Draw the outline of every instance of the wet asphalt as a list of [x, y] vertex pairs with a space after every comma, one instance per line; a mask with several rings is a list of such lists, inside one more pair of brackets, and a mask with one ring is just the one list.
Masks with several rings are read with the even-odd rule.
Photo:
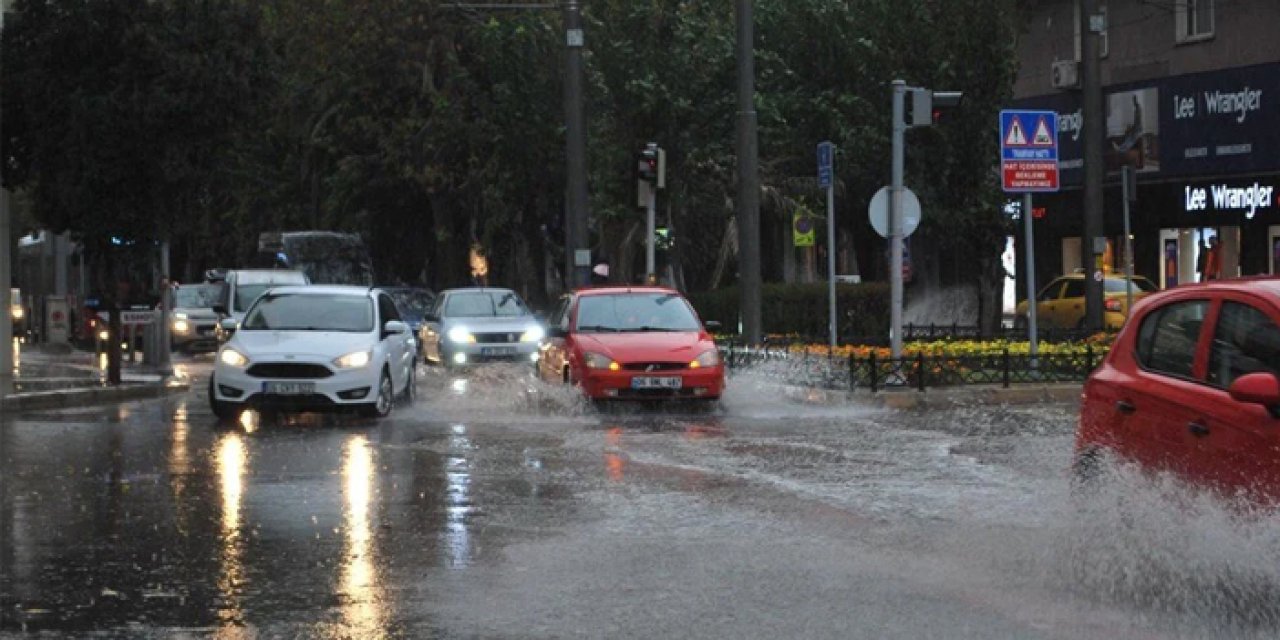
[[1076, 406], [963, 407], [940, 411], [892, 411], [859, 404], [815, 405], [790, 401], [767, 375], [740, 374], [719, 406], [591, 408], [569, 390], [534, 384], [523, 371], [487, 370], [456, 378], [424, 369], [418, 402], [379, 422], [332, 416], [249, 416], [238, 425], [218, 425], [208, 411], [202, 383], [209, 361], [197, 358], [179, 366], [195, 382], [189, 394], [144, 402], [0, 417], [0, 636], [143, 638], [964, 638], [1274, 637], [1280, 632], [1280, 527], [1269, 517], [1246, 518], [1163, 482], [1117, 472], [1117, 489], [1082, 505], [1067, 481]]

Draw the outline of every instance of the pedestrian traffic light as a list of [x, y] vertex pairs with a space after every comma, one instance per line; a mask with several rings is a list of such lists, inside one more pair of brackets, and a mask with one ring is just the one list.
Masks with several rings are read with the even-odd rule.
[[938, 123], [945, 112], [960, 106], [963, 98], [963, 92], [955, 91], [934, 91], [923, 88], [909, 88], [910, 98], [906, 105], [907, 113], [905, 119], [908, 127], [919, 127], [932, 126]]
[[639, 153], [637, 165], [639, 179], [648, 182], [658, 188], [665, 188], [665, 151], [658, 147], [657, 143], [650, 143]]

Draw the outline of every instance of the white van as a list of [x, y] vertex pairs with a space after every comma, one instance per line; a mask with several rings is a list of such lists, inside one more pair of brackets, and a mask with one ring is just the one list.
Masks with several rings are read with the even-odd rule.
[[303, 272], [296, 270], [270, 269], [252, 269], [250, 270], [231, 270], [226, 273], [223, 289], [219, 303], [215, 310], [226, 319], [233, 320], [235, 324], [230, 327], [219, 324], [218, 333], [219, 341], [225, 341], [228, 337], [228, 329], [238, 325], [243, 319], [248, 309], [259, 296], [273, 287], [291, 285], [310, 285], [309, 279]]

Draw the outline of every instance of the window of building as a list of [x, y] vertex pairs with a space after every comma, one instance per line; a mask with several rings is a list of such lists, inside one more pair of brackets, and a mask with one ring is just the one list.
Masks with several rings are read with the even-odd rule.
[[[1098, 39], [1099, 57], [1104, 58], [1108, 56], [1109, 48], [1109, 23], [1108, 8], [1106, 2], [1101, 1], [1097, 2], [1097, 13], [1102, 17], [1103, 27]], [[1075, 0], [1074, 5], [1074, 59], [1077, 63], [1082, 61], [1081, 16], [1081, 5], [1080, 0]]]
[[1177, 30], [1176, 36], [1177, 42], [1192, 42], [1211, 38], [1214, 33], [1214, 0], [1176, 0], [1175, 5], [1176, 26]]
[[1192, 377], [1196, 348], [1202, 324], [1208, 308], [1208, 301], [1186, 301], [1169, 304], [1146, 315], [1142, 322], [1138, 336], [1137, 353], [1138, 359], [1144, 368], [1154, 372], [1185, 378]]

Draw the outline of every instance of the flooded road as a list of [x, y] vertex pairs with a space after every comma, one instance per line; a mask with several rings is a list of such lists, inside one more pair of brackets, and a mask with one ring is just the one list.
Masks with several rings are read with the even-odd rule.
[[1068, 476], [1076, 407], [1067, 405], [902, 412], [852, 404], [821, 406], [790, 402], [770, 383], [747, 376], [734, 379], [722, 406], [598, 411], [565, 390], [532, 384], [520, 373], [493, 371], [454, 379], [428, 370], [419, 403], [378, 424], [339, 417], [247, 418], [235, 427], [216, 426], [201, 390], [159, 401], [0, 417], [0, 636], [44, 633], [52, 637], [585, 638], [605, 637], [756, 638], [1119, 638], [1275, 637], [1280, 628], [1280, 526], [1274, 516], [1233, 511], [1171, 483], [1116, 468], [1103, 490], [1073, 498]]

